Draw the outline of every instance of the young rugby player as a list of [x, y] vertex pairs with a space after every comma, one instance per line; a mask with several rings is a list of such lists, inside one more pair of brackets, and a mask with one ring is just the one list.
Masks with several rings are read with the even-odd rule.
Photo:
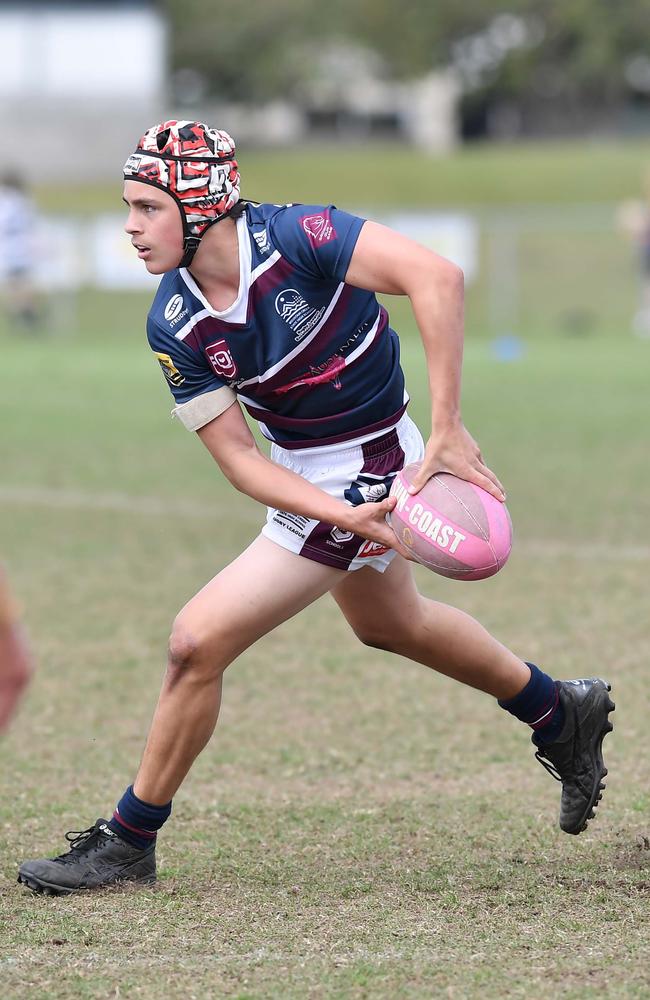
[[[39, 892], [66, 893], [128, 879], [140, 882], [155, 880], [155, 836], [170, 815], [172, 798], [214, 730], [220, 707], [222, 673], [245, 648], [329, 590], [360, 641], [405, 656], [496, 697], [504, 708], [532, 727], [537, 758], [563, 782], [559, 826], [578, 835], [592, 816], [606, 772], [600, 750], [612, 707], [606, 682], [596, 678], [558, 683], [508, 650], [465, 613], [419, 596], [406, 555], [385, 519], [395, 502], [387, 497], [392, 479], [405, 462], [423, 460], [415, 489], [443, 469], [504, 497], [500, 483], [461, 421], [459, 406], [463, 331], [463, 276], [455, 265], [390, 230], [329, 206], [256, 204], [242, 200], [234, 143], [227, 133], [193, 122], [168, 121], [148, 130], [125, 165], [126, 231], [149, 272], [163, 276], [148, 319], [148, 341], [175, 398], [175, 417], [198, 436], [233, 486], [269, 508], [262, 532], [238, 558], [214, 577], [178, 614], [171, 635], [167, 670], [138, 774], [119, 801], [112, 818], [68, 837], [73, 848], [58, 858], [23, 863], [18, 879]], [[408, 399], [399, 362], [399, 342], [376, 292], [408, 296], [424, 343], [431, 396], [432, 428], [426, 447], [406, 411]], [[242, 414], [242, 404], [271, 442], [270, 459], [259, 450]]]

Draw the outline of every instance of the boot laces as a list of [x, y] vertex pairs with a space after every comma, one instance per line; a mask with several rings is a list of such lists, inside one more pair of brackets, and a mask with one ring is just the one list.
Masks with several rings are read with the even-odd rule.
[[60, 856], [55, 860], [65, 862], [74, 861], [79, 853], [98, 846], [97, 842], [102, 836], [101, 830], [96, 825], [82, 831], [70, 831], [66, 832], [65, 837], [71, 846], [68, 852]]
[[556, 766], [545, 757], [542, 749], [535, 752], [535, 757], [554, 779], [560, 782], [563, 780]]

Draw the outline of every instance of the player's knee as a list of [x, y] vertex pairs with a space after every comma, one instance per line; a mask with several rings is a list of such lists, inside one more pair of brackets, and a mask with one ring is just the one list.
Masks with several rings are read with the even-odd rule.
[[394, 634], [392, 634], [378, 623], [364, 623], [360, 625], [353, 625], [353, 629], [358, 639], [366, 646], [373, 648], [391, 652], [395, 651], [394, 642]]
[[175, 623], [168, 644], [168, 666], [172, 672], [179, 672], [188, 670], [195, 664], [200, 650], [200, 644], [192, 634]]
[[169, 680], [173, 682], [183, 675], [190, 673], [196, 675], [211, 672], [209, 656], [206, 643], [201, 641], [195, 633], [177, 619], [173, 627], [169, 642], [167, 675]]
[[421, 622], [416, 613], [412, 615], [413, 620], [393, 619], [379, 619], [362, 623], [351, 623], [356, 635], [365, 646], [401, 655], [410, 655], [415, 643], [417, 645], [421, 638]]

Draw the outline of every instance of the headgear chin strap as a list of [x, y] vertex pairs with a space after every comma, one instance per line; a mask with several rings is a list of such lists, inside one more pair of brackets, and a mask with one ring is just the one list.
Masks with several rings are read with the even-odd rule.
[[124, 167], [124, 178], [149, 184], [170, 194], [178, 204], [183, 225], [183, 255], [178, 267], [189, 267], [205, 232], [209, 227], [227, 216], [240, 199], [240, 177], [235, 156], [235, 143], [227, 132], [211, 128], [200, 122], [178, 121], [166, 121], [147, 130], [139, 141], [135, 152], [128, 158]]
[[[179, 268], [185, 268], [189, 267], [199, 246], [203, 234], [200, 236], [185, 236], [183, 246], [183, 255], [178, 265]], [[219, 217], [223, 218], [224, 216]]]

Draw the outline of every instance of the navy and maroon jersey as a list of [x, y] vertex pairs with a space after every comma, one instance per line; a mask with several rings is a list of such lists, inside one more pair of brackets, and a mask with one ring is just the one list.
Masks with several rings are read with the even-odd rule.
[[187, 269], [175, 269], [163, 277], [148, 317], [148, 339], [177, 402], [173, 412], [189, 430], [198, 430], [238, 399], [259, 423], [264, 436], [288, 449], [321, 446], [377, 433], [397, 422], [409, 402], [399, 361], [399, 342], [374, 294], [343, 283], [364, 220], [329, 206], [248, 204], [236, 222], [239, 245], [240, 279], [237, 300], [221, 313], [211, 307]]

